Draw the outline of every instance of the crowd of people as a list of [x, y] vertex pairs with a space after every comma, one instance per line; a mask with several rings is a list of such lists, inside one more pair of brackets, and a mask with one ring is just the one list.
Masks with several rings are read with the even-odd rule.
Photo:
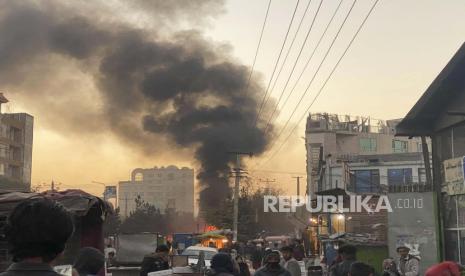
[[[36, 198], [21, 202], [14, 209], [8, 218], [5, 228], [5, 235], [13, 262], [6, 272], [0, 273], [0, 276], [60, 276], [53, 268], [54, 263], [64, 252], [66, 243], [74, 231], [73, 217], [61, 204], [48, 199]], [[287, 245], [270, 249], [263, 249], [261, 245], [257, 245], [253, 251], [244, 255], [239, 253], [234, 249], [229, 250], [223, 249], [213, 256], [208, 274], [212, 276], [248, 276], [252, 274], [247, 262], [246, 257], [250, 258], [255, 276], [302, 276], [300, 261], [304, 260], [304, 252], [298, 242], [292, 246]], [[357, 250], [355, 246], [345, 245], [338, 248], [338, 256], [327, 271], [329, 276], [375, 276], [375, 269], [370, 265], [357, 261]], [[98, 249], [86, 247], [79, 250], [72, 269], [72, 276], [89, 276], [100, 275], [105, 268], [105, 262], [111, 261]], [[419, 276], [420, 259], [410, 254], [408, 247], [401, 246], [396, 249], [399, 255], [398, 259], [386, 259], [382, 265], [383, 271], [382, 276]], [[170, 248], [165, 245], [159, 245], [153, 253], [148, 255], [143, 259], [140, 272], [140, 276], [146, 276], [151, 272], [169, 269], [169, 261]], [[461, 267], [453, 262], [444, 262], [427, 269], [425, 276], [456, 276], [461, 275]], [[112, 250], [108, 256], [115, 256]], [[309, 268], [308, 275], [313, 273]]]

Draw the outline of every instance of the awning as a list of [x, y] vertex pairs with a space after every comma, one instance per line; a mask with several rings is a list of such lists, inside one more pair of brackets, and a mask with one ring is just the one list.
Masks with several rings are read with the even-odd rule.
[[401, 122], [396, 126], [396, 136], [430, 136], [435, 132], [434, 125], [438, 117], [451, 102], [457, 99], [460, 94], [465, 92], [465, 42], [455, 54], [449, 62], [431, 84], [418, 101]]

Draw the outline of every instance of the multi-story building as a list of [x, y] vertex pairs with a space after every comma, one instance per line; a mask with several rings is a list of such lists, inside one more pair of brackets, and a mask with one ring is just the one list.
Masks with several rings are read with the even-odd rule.
[[127, 217], [136, 207], [136, 198], [139, 197], [144, 201], [156, 207], [163, 213], [169, 208], [177, 212], [190, 213], [194, 214], [194, 170], [186, 167], [180, 168], [172, 165], [167, 167], [157, 167], [146, 169], [139, 168], [132, 171], [130, 181], [120, 181], [118, 187], [118, 205], [122, 216]]
[[29, 191], [31, 187], [32, 154], [33, 138], [33, 123], [34, 119], [31, 115], [24, 113], [1, 113], [1, 105], [9, 102], [1, 92], [0, 94], [0, 181], [3, 182], [0, 189], [7, 190]]
[[[344, 206], [348, 206], [351, 196], [372, 197], [368, 204], [374, 208], [381, 198], [386, 196], [395, 203], [407, 201], [430, 201], [432, 186], [427, 180], [424, 162], [424, 156], [431, 158], [425, 149], [429, 149], [431, 145], [430, 141], [419, 138], [397, 137], [395, 129], [400, 120], [384, 121], [361, 117], [342, 116], [323, 113], [308, 115], [306, 131], [307, 167], [307, 193], [312, 197], [319, 195], [342, 196]], [[354, 236], [357, 242], [380, 249], [383, 254], [395, 254], [396, 245], [415, 244], [413, 252], [420, 252], [433, 244], [434, 235], [427, 235], [421, 231], [430, 231], [434, 225], [419, 215], [433, 210], [425, 207], [425, 209], [409, 209], [409, 218], [399, 215], [403, 209], [395, 209], [393, 213], [382, 211], [356, 212], [339, 210], [324, 212], [309, 213], [302, 209], [293, 218], [301, 223], [300, 228], [306, 231], [312, 253], [323, 254], [330, 260], [335, 257], [335, 251], [327, 247], [328, 241], [340, 235], [347, 237]], [[433, 263], [434, 257], [423, 256], [426, 263]], [[410, 225], [411, 221], [418, 222], [418, 227]], [[296, 228], [299, 228], [299, 223], [295, 222]]]
[[420, 138], [409, 139], [405, 137], [395, 137], [395, 127], [400, 120], [383, 121], [360, 117], [343, 116], [318, 113], [320, 114], [310, 114], [307, 120], [306, 135], [307, 161], [307, 186], [310, 194], [338, 188], [358, 193], [379, 193], [392, 189], [407, 190], [416, 189], [419, 184], [425, 184], [425, 173], [422, 152], [422, 142]]

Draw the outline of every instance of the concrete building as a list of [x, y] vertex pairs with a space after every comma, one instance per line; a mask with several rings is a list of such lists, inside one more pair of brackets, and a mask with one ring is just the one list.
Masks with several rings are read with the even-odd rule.
[[139, 196], [143, 200], [159, 209], [163, 213], [168, 209], [172, 209], [178, 212], [190, 213], [194, 214], [194, 170], [186, 167], [180, 168], [172, 165], [167, 167], [157, 167], [146, 169], [139, 168], [132, 171], [130, 181], [120, 181], [118, 187], [118, 205], [123, 218], [128, 216], [136, 207], [135, 199]]
[[307, 188], [310, 194], [316, 193], [337, 188], [357, 193], [378, 193], [385, 192], [391, 189], [400, 189], [405, 186], [421, 183], [425, 184], [425, 174], [422, 155], [422, 141], [418, 138], [395, 137], [395, 127], [400, 120], [393, 120], [385, 121], [372, 119], [368, 117], [353, 117], [322, 113], [308, 115], [306, 130], [307, 168]]
[[465, 146], [465, 42], [448, 63], [397, 127], [397, 134], [408, 137], [428, 137], [432, 138], [433, 174], [432, 180], [436, 197], [435, 206], [439, 206], [436, 212], [431, 214], [435, 216], [438, 231], [440, 237], [438, 249], [430, 248], [432, 252], [439, 251], [440, 260], [451, 260], [465, 265], [465, 178], [464, 174]]
[[[365, 117], [344, 116], [322, 113], [308, 115], [306, 131], [307, 167], [307, 192], [310, 196], [321, 195], [342, 196], [344, 206], [348, 205], [351, 195], [372, 196], [368, 204], [374, 208], [381, 197], [386, 196], [394, 201], [408, 199], [412, 204], [433, 198], [432, 185], [427, 183], [423, 148], [429, 149], [432, 144], [426, 139], [424, 144], [421, 138], [397, 137], [395, 129], [400, 120], [381, 121]], [[415, 245], [416, 252], [422, 253], [426, 265], [436, 262], [435, 254], [425, 255], [425, 249], [435, 246], [434, 222], [418, 215], [427, 212], [433, 213], [433, 204], [424, 209], [414, 209], [404, 213], [410, 215], [409, 219], [403, 216], [402, 209], [393, 215], [386, 211], [376, 212], [344, 212], [340, 210], [329, 212], [320, 212], [310, 213], [302, 209], [293, 218], [301, 223], [300, 228], [308, 238], [308, 248], [311, 248], [312, 254], [323, 254], [330, 261], [336, 257], [335, 249], [328, 245], [328, 241], [339, 235], [347, 237], [354, 236], [355, 241], [369, 247], [378, 248], [381, 255], [387, 257], [389, 253], [394, 257], [397, 246], [410, 243]], [[411, 221], [417, 222], [418, 227], [402, 227]], [[426, 236], [422, 231], [426, 229], [433, 234]], [[417, 241], [415, 237], [423, 237]], [[296, 228], [300, 226], [295, 222]]]
[[9, 102], [1, 92], [0, 94], [0, 180], [2, 183], [0, 190], [6, 190], [29, 191], [31, 187], [32, 153], [33, 141], [33, 117], [25, 113], [1, 113], [1, 105]]

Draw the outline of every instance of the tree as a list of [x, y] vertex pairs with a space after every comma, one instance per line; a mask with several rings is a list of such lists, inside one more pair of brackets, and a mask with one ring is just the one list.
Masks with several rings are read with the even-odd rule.
[[103, 232], [105, 237], [115, 235], [119, 232], [121, 225], [120, 209], [116, 208], [114, 212], [110, 214], [108, 214], [104, 222], [103, 227]]
[[[273, 195], [278, 196], [282, 192], [274, 189], [254, 189], [249, 185], [244, 185], [240, 192], [239, 204], [238, 233], [238, 239], [243, 241], [256, 238], [264, 232], [270, 235], [279, 235], [289, 233], [293, 231], [293, 227], [288, 221], [285, 213], [278, 213], [264, 212], [264, 195]], [[233, 198], [227, 198], [219, 209], [211, 210], [207, 210], [206, 215], [206, 221], [210, 224], [222, 229], [232, 229], [233, 219]]]
[[168, 233], [168, 224], [166, 220], [166, 217], [162, 215], [159, 209], [143, 200], [138, 196], [135, 200], [136, 206], [135, 210], [131, 212], [129, 216], [122, 223], [120, 228], [120, 232], [125, 233], [157, 232], [164, 233]]

